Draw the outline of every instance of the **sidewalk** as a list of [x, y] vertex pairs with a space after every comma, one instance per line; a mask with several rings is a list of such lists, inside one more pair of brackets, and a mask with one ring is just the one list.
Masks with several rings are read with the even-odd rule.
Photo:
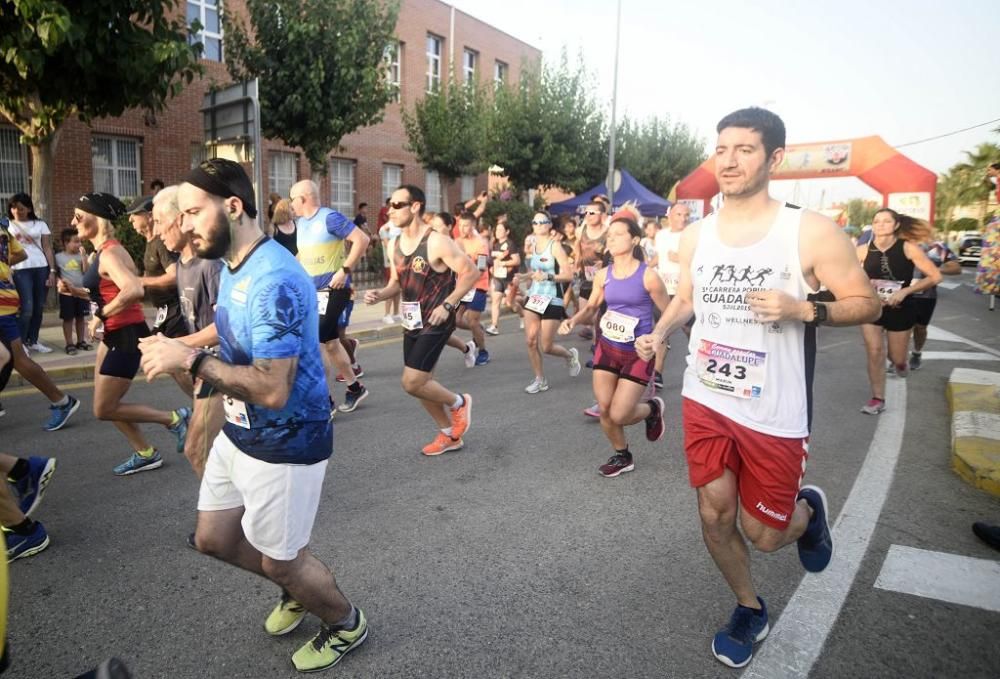
[[[64, 351], [65, 343], [57, 310], [46, 310], [40, 334], [40, 342], [54, 350], [49, 354], [32, 353], [32, 359], [40, 365], [55, 382], [93, 379], [95, 355], [95, 351], [80, 351], [75, 355], [67, 355]], [[402, 329], [399, 324], [387, 325], [381, 323], [385, 308], [382, 302], [368, 307], [362, 300], [356, 300], [348, 333], [362, 343], [401, 335]], [[12, 374], [8, 388], [15, 388], [29, 385], [16, 371]], [[146, 306], [147, 324], [152, 326], [156, 310]], [[358, 291], [357, 298], [364, 293]]]
[[966, 368], [957, 368], [952, 371], [946, 391], [952, 414], [952, 447], [951, 468], [970, 484], [1000, 498], [1000, 373]]

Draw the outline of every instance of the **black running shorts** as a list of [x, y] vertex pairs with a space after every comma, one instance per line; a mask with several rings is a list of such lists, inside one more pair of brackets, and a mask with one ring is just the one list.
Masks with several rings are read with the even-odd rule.
[[896, 307], [883, 306], [883, 311], [881, 317], [874, 323], [889, 331], [898, 332], [911, 330], [916, 322], [917, 314], [911, 299], [907, 298], [903, 303]]
[[320, 315], [319, 322], [319, 339], [322, 344], [340, 338], [341, 328], [338, 321], [350, 301], [352, 292], [350, 288], [328, 290], [329, 296], [325, 314]]
[[102, 375], [122, 378], [132, 380], [140, 368], [141, 354], [138, 347], [140, 338], [148, 337], [151, 333], [146, 323], [142, 322], [105, 332], [102, 342], [108, 349], [98, 371]]
[[403, 347], [404, 365], [409, 368], [423, 372], [432, 372], [455, 327], [454, 322], [452, 321], [443, 326], [412, 332], [404, 332]]
[[911, 297], [910, 300], [914, 307], [915, 315], [915, 324], [926, 327], [930, 324], [936, 304], [937, 299], [933, 298]]

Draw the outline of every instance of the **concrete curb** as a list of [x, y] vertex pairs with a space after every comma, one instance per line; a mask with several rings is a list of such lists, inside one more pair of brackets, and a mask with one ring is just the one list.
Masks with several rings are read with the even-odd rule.
[[1000, 373], [966, 368], [957, 368], [952, 371], [947, 388], [947, 395], [952, 414], [952, 441], [951, 468], [970, 484], [1000, 498]]
[[[38, 361], [50, 378], [57, 383], [61, 383], [93, 379], [94, 370], [93, 357], [93, 352], [77, 354], [89, 360], [89, 364], [58, 367], [46, 365], [44, 361]], [[370, 342], [402, 336], [402, 325], [397, 325], [360, 328], [351, 327], [350, 336], [359, 340], [362, 347], [365, 342]], [[29, 382], [15, 371], [11, 376], [8, 386], [9, 389], [31, 386]]]

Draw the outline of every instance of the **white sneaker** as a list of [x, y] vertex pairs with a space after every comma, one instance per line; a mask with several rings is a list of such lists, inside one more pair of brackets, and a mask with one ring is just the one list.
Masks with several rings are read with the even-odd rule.
[[525, 388], [525, 392], [531, 394], [536, 394], [543, 391], [547, 391], [549, 387], [546, 379], [537, 377]]
[[464, 355], [465, 365], [468, 368], [472, 368], [475, 366], [476, 356], [476, 344], [471, 340], [466, 343], [467, 350]]
[[484, 332], [490, 335], [495, 336], [499, 334], [499, 332], [496, 326], [492, 324], [484, 328]]
[[392, 315], [386, 314], [382, 319], [382, 324], [387, 325], [394, 325], [396, 321]]
[[525, 327], [523, 317], [519, 322], [519, 329], [523, 330], [524, 328]]
[[568, 360], [569, 368], [569, 373], [571, 377], [575, 377], [580, 374], [582, 367], [579, 358], [579, 353], [577, 348], [574, 347], [569, 349], [570, 356]]
[[39, 342], [34, 343], [31, 347], [32, 350], [42, 354], [52, 353], [53, 349], [44, 345]]
[[394, 322], [399, 323], [402, 321], [402, 317], [399, 313], [395, 315], [391, 316]]

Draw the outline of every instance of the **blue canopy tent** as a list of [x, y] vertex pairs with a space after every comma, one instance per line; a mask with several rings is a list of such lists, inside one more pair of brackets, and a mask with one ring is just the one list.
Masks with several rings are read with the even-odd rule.
[[[634, 177], [625, 170], [615, 170], [615, 189], [614, 196], [615, 210], [628, 201], [636, 201], [642, 215], [649, 217], [660, 216], [664, 215], [672, 203], [664, 198], [658, 196], [638, 182]], [[606, 183], [602, 183], [592, 188], [581, 192], [573, 198], [550, 205], [549, 212], [553, 214], [563, 214], [579, 212], [586, 205], [590, 203], [591, 197], [597, 194], [608, 195]]]

